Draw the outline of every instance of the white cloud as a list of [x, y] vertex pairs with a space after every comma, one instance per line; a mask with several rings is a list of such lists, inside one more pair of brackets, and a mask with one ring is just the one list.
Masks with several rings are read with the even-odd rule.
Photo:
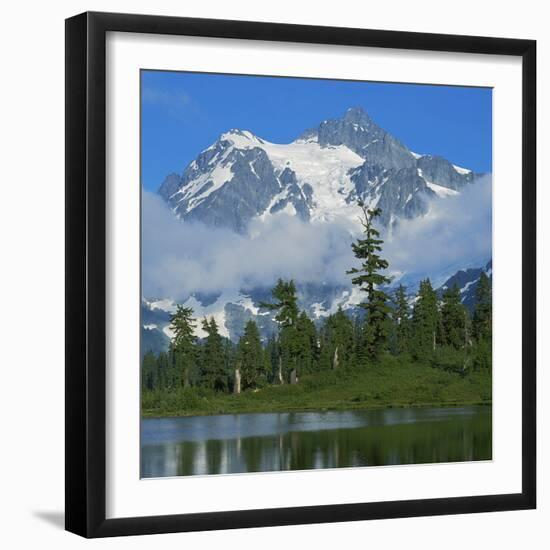
[[[268, 287], [279, 277], [292, 278], [301, 283], [351, 284], [346, 270], [357, 263], [350, 246], [353, 239], [347, 224], [325, 223], [308, 224], [285, 214], [270, 217], [266, 222], [253, 222], [248, 237], [220, 228], [208, 227], [200, 223], [179, 221], [157, 195], [143, 191], [142, 217], [143, 277], [143, 294], [149, 297], [169, 297], [177, 300], [185, 298], [193, 292], [223, 292], [259, 286]], [[382, 255], [390, 261], [390, 271], [414, 273], [433, 276], [452, 266], [458, 269], [475, 261], [488, 259], [491, 255], [491, 180], [487, 178], [464, 190], [459, 196], [436, 200], [431, 203], [429, 214], [422, 218], [402, 221], [391, 237], [387, 236]]]
[[251, 229], [252, 237], [241, 236], [225, 229], [208, 227], [200, 223], [178, 221], [158, 196], [144, 191], [142, 208], [143, 292], [146, 296], [168, 296], [178, 300], [194, 292], [219, 292], [259, 286], [269, 287], [278, 277], [291, 278], [301, 282], [321, 282], [346, 284], [349, 280], [345, 273], [350, 266], [351, 236], [345, 228], [335, 224], [307, 224], [294, 217], [283, 214], [271, 217], [266, 223], [257, 222]]
[[486, 176], [463, 190], [459, 195], [430, 201], [429, 212], [426, 216], [412, 220], [402, 220], [398, 227], [386, 241], [384, 247], [384, 254], [389, 261], [392, 269], [400, 272], [413, 273], [434, 277], [438, 274], [455, 271], [463, 267], [473, 265], [480, 266], [482, 261], [487, 261], [492, 256], [492, 181], [490, 176]]

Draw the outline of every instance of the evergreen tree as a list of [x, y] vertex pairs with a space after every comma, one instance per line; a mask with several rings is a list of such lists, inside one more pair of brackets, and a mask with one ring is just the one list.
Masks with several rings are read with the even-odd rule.
[[469, 321], [467, 311], [461, 302], [460, 291], [456, 283], [452, 288], [446, 289], [442, 297], [441, 318], [443, 339], [443, 344], [458, 349], [465, 347], [469, 343], [468, 330]]
[[167, 355], [166, 375], [165, 377], [166, 385], [165, 387], [170, 390], [180, 386], [180, 383], [182, 379], [181, 373], [177, 371], [176, 364], [176, 353], [173, 341], [171, 341], [169, 347]]
[[280, 329], [279, 338], [279, 350], [280, 352], [278, 370], [278, 378], [282, 378], [283, 382], [295, 383], [298, 381], [299, 369], [298, 358], [300, 346], [300, 340], [296, 324], [292, 325], [284, 326]]
[[210, 321], [205, 318], [202, 322], [202, 326], [207, 335], [201, 351], [200, 372], [200, 383], [206, 387], [219, 391], [223, 391], [227, 389], [227, 379], [224, 359], [222, 338], [219, 333], [218, 327], [215, 319], [211, 316]]
[[407, 300], [406, 289], [403, 285], [400, 284], [395, 293], [394, 300], [394, 306], [395, 306], [393, 315], [395, 328], [395, 336], [396, 352], [399, 354], [409, 351], [411, 335], [411, 313], [409, 304]]
[[275, 318], [279, 327], [279, 353], [276, 378], [279, 383], [286, 381], [294, 382], [297, 381], [298, 369], [298, 359], [299, 341], [297, 327], [298, 310], [297, 303], [296, 288], [293, 280], [287, 281], [280, 279], [272, 290], [272, 296], [276, 301], [273, 303], [262, 303], [261, 307], [271, 310], [277, 311]]
[[352, 361], [354, 365], [362, 365], [368, 362], [368, 356], [366, 352], [364, 318], [364, 310], [360, 310], [355, 314], [353, 322], [353, 355]]
[[182, 385], [186, 388], [190, 383], [190, 374], [196, 360], [196, 350], [195, 346], [196, 338], [194, 334], [195, 324], [195, 319], [192, 318], [193, 312], [192, 308], [182, 306], [178, 305], [175, 313], [170, 318], [170, 328], [174, 335], [171, 342], [171, 349], [173, 360], [173, 366], [176, 371], [176, 379], [173, 381], [175, 385]]
[[307, 315], [304, 310], [298, 315], [296, 328], [297, 332], [296, 336], [297, 340], [296, 353], [300, 372], [313, 372], [317, 362], [318, 347], [317, 346], [317, 331], [315, 325]]
[[298, 314], [296, 288], [293, 280], [285, 281], [279, 278], [275, 286], [272, 290], [272, 296], [276, 301], [273, 303], [261, 303], [260, 306], [269, 310], [273, 310], [277, 311], [275, 318], [279, 326], [283, 328], [296, 325]]
[[386, 349], [389, 330], [389, 320], [390, 308], [388, 304], [388, 296], [380, 287], [391, 282], [391, 279], [382, 273], [388, 266], [388, 262], [380, 257], [380, 253], [382, 249], [383, 240], [379, 238], [379, 233], [372, 223], [381, 213], [380, 208], [368, 209], [361, 200], [359, 204], [363, 215], [360, 219], [363, 228], [364, 238], [357, 239], [352, 245], [352, 249], [356, 258], [361, 259], [361, 268], [353, 268], [346, 273], [353, 275], [352, 283], [358, 286], [360, 290], [366, 293], [366, 301], [359, 305], [367, 311], [365, 326], [365, 339], [366, 353], [370, 358], [374, 357], [382, 351]]
[[492, 296], [491, 281], [483, 271], [479, 279], [476, 290], [476, 303], [474, 312], [472, 325], [474, 338], [479, 341], [482, 340], [490, 340], [492, 337]]
[[240, 368], [242, 389], [253, 388], [261, 384], [261, 381], [267, 379], [266, 364], [264, 358], [264, 353], [257, 325], [253, 320], [249, 320], [246, 325], [244, 332], [239, 341], [237, 348], [237, 363]]
[[280, 351], [277, 339], [274, 335], [271, 335], [268, 340], [265, 348], [264, 359], [266, 363], [266, 370], [269, 382], [277, 382], [277, 370], [279, 362]]
[[142, 389], [147, 390], [152, 390], [157, 389], [158, 385], [158, 372], [157, 359], [155, 355], [151, 352], [147, 352], [144, 356], [142, 362], [142, 378], [141, 376]]
[[172, 376], [170, 360], [168, 352], [161, 352], [157, 358], [158, 380], [158, 387], [162, 389], [168, 388], [172, 386]]
[[323, 368], [337, 369], [351, 366], [354, 353], [354, 326], [352, 322], [344, 312], [340, 306], [336, 313], [327, 318], [322, 328], [321, 349], [323, 364]]
[[421, 281], [413, 309], [412, 322], [413, 335], [411, 345], [411, 349], [414, 356], [418, 359], [429, 357], [435, 351], [440, 331], [440, 316], [437, 297], [429, 279]]

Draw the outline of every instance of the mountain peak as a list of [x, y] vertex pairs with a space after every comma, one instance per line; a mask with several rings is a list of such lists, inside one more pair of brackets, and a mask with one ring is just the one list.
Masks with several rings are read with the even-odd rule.
[[358, 198], [383, 210], [382, 225], [392, 226], [398, 218], [409, 219], [426, 213], [426, 197], [445, 197], [459, 192], [465, 185], [474, 181], [474, 174], [438, 157], [414, 154], [402, 143], [375, 123], [362, 107], [350, 107], [337, 118], [324, 120], [314, 128], [306, 131], [292, 143], [278, 144], [263, 140], [249, 130], [234, 128], [221, 134], [217, 140], [188, 165], [182, 175], [173, 174], [167, 177], [159, 192], [179, 217], [221, 227], [228, 227], [239, 233], [245, 233], [252, 219], [264, 220], [280, 211], [299, 216], [303, 221], [349, 218]]
[[234, 146], [238, 147], [250, 147], [258, 144], [262, 144], [265, 142], [263, 140], [248, 130], [245, 130], [233, 128], [228, 131], [220, 135], [219, 141], [226, 141], [231, 142]]
[[371, 124], [372, 120], [366, 111], [360, 106], [352, 107], [347, 109], [342, 119], [346, 122], [361, 124]]
[[241, 136], [250, 138], [254, 136], [253, 135], [251, 131], [235, 128], [233, 128], [221, 135], [224, 136]]
[[370, 165], [376, 165], [388, 169], [414, 168], [416, 161], [415, 156], [398, 140], [375, 123], [361, 106], [349, 107], [340, 118], [325, 120], [320, 124], [316, 132], [317, 141], [321, 147], [344, 145], [364, 159]]
[[338, 118], [323, 120], [317, 127], [308, 129], [297, 138], [297, 141], [318, 141], [320, 135], [322, 136], [329, 132], [334, 136], [335, 132], [339, 134], [351, 131], [364, 133], [376, 127], [376, 126], [366, 111], [361, 106], [349, 107], [342, 116]]

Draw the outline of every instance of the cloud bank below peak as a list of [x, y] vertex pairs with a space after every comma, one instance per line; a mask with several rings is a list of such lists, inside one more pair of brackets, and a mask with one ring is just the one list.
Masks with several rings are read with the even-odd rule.
[[417, 273], [429, 276], [442, 272], [449, 266], [463, 267], [476, 262], [486, 261], [492, 257], [492, 177], [488, 175], [480, 178], [475, 183], [464, 188], [460, 194], [442, 199], [434, 199], [430, 201], [428, 213], [424, 216], [411, 220], [400, 220], [397, 230], [387, 238], [384, 247], [384, 254], [388, 259], [393, 270], [409, 274]]
[[[180, 221], [159, 196], [144, 190], [142, 200], [142, 292], [145, 297], [170, 298], [183, 301], [192, 293], [211, 293], [234, 292], [245, 288], [271, 287], [278, 277], [293, 278], [300, 283], [351, 285], [346, 271], [359, 262], [354, 258], [350, 246], [360, 227], [350, 228], [349, 220], [308, 223], [284, 213], [251, 222], [249, 236], [237, 234], [226, 229], [208, 226], [200, 222]], [[477, 259], [491, 258], [492, 240], [492, 179], [488, 176], [467, 187], [458, 196], [430, 201], [428, 215], [411, 220], [401, 220], [392, 233], [383, 235], [385, 241], [382, 255], [390, 262], [390, 272], [431, 274], [440, 272], [450, 265], [464, 266]]]
[[249, 232], [251, 236], [243, 236], [222, 228], [211, 227], [199, 222], [184, 222], [176, 218], [160, 197], [144, 191], [142, 203], [142, 266], [143, 296], [169, 297], [175, 299], [182, 299], [194, 292], [214, 293], [237, 290], [241, 288], [268, 287], [279, 277], [292, 278], [301, 282], [316, 283], [345, 284], [350, 281], [344, 272], [350, 267], [352, 235], [343, 224], [308, 224], [293, 216], [281, 213], [263, 222], [253, 221]]

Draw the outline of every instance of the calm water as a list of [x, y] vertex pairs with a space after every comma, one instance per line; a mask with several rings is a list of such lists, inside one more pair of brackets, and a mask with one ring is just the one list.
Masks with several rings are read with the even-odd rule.
[[141, 430], [141, 477], [153, 477], [312, 469], [325, 468], [487, 460], [492, 456], [492, 425], [491, 406], [481, 407], [389, 409], [371, 411], [349, 411], [247, 414], [176, 418], [143, 419]]

